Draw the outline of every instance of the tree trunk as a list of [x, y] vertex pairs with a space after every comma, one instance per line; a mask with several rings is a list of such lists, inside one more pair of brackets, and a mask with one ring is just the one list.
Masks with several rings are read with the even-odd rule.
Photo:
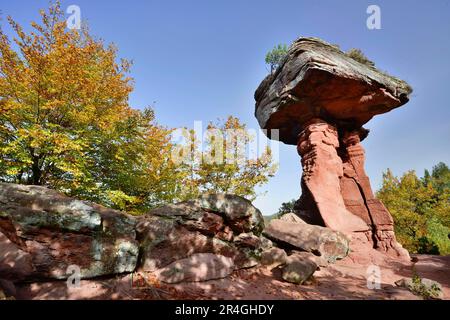
[[32, 171], [31, 184], [36, 185], [40, 185], [41, 183], [41, 178], [42, 174], [41, 169], [39, 165], [39, 157], [33, 157]]

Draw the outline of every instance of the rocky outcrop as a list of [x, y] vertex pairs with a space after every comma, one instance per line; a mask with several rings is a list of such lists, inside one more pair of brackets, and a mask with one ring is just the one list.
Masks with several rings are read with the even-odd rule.
[[[360, 142], [368, 135], [368, 130], [361, 127], [374, 116], [387, 112], [408, 102], [411, 89], [407, 83], [354, 60], [343, 53], [337, 47], [315, 38], [300, 38], [292, 44], [286, 57], [277, 70], [263, 81], [255, 93], [256, 106], [255, 115], [262, 129], [277, 129], [281, 141], [287, 144], [297, 145], [297, 150], [302, 159], [303, 174], [301, 180], [302, 194], [295, 207], [296, 213], [308, 223], [329, 227], [334, 230], [350, 233], [354, 232], [363, 233], [375, 248], [397, 257], [408, 258], [408, 253], [396, 242], [391, 215], [381, 202], [374, 197], [369, 180], [364, 170], [364, 150]], [[272, 137], [271, 130], [267, 130], [268, 137]]]
[[406, 288], [414, 294], [422, 297], [426, 299], [431, 299], [442, 300], [444, 297], [442, 286], [439, 282], [430, 279], [424, 278], [420, 278], [416, 276], [415, 278], [403, 278], [395, 282], [396, 286]]
[[347, 256], [349, 249], [349, 241], [345, 235], [339, 232], [327, 228], [314, 225], [310, 225], [305, 223], [296, 223], [285, 221], [278, 219], [273, 219], [265, 229], [264, 231], [264, 235], [274, 241], [289, 248], [310, 252], [322, 257], [329, 262], [334, 262]]
[[235, 233], [251, 232], [257, 235], [261, 233], [264, 227], [264, 220], [260, 211], [248, 200], [239, 196], [230, 194], [205, 194], [194, 200], [194, 204], [206, 211], [218, 214], [222, 216], [229, 226], [233, 229]]
[[[298, 141], [298, 136], [305, 127], [303, 125], [312, 119], [318, 117], [330, 123], [338, 123], [339, 127], [347, 125], [359, 128], [370, 120], [375, 115], [385, 113], [406, 103], [411, 90], [407, 83], [354, 60], [335, 47], [318, 38], [299, 38], [291, 46], [286, 57], [275, 72], [266, 77], [255, 92], [256, 105], [255, 110], [255, 115], [262, 129], [278, 129], [280, 141], [289, 144], [296, 145]], [[266, 133], [270, 136], [270, 130]]]
[[[140, 217], [135, 217], [88, 202], [76, 200], [44, 187], [9, 184], [0, 184], [0, 279], [7, 279], [15, 282], [52, 279], [66, 279], [79, 269], [80, 279], [134, 272], [136, 268], [159, 275], [161, 281], [172, 283], [180, 281], [200, 281], [225, 276], [235, 269], [254, 267], [259, 263], [261, 252], [271, 247], [272, 242], [260, 235], [264, 225], [262, 213], [244, 198], [226, 194], [206, 194], [195, 200], [159, 207]], [[182, 274], [173, 272], [178, 266], [186, 267]], [[141, 259], [138, 265], [138, 255]]]
[[256, 266], [259, 262], [261, 252], [272, 245], [260, 235], [264, 225], [261, 213], [248, 200], [234, 195], [214, 194], [206, 194], [195, 200], [159, 207], [140, 217], [136, 228], [141, 245], [142, 253], [141, 267], [143, 271], [155, 272], [159, 275], [167, 266], [182, 260], [186, 263], [191, 263], [184, 259], [200, 254], [210, 254], [222, 256], [231, 259], [234, 269], [246, 268]]
[[15, 281], [39, 279], [65, 279], [73, 273], [68, 272], [68, 267], [74, 265], [80, 268], [80, 278], [86, 278], [128, 272], [132, 272], [136, 266], [139, 248], [134, 228], [135, 224], [134, 218], [117, 211], [105, 208], [99, 205], [73, 199], [65, 196], [53, 190], [38, 186], [28, 186], [0, 183], [0, 278], [10, 279]]
[[262, 252], [261, 257], [261, 264], [271, 269], [275, 268], [286, 263], [288, 257], [286, 251], [280, 248], [274, 247], [269, 249]]
[[209, 253], [198, 253], [192, 255], [187, 258], [176, 261], [163, 268], [157, 270], [156, 274], [159, 280], [166, 283], [195, 282], [205, 281], [215, 279], [225, 278], [234, 271], [234, 266], [233, 259], [220, 255]]

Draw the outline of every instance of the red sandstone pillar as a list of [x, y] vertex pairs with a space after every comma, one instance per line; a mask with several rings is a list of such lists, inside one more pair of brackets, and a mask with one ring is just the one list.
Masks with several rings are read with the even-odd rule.
[[375, 248], [399, 256], [406, 256], [407, 252], [396, 241], [393, 229], [393, 221], [391, 216], [380, 200], [376, 199], [371, 188], [370, 181], [364, 170], [365, 152], [360, 142], [367, 134], [367, 130], [362, 128], [354, 131], [339, 130], [333, 125], [316, 117], [304, 125], [304, 129], [300, 134], [298, 138], [297, 150], [302, 159], [303, 174], [301, 183], [302, 187], [302, 194], [297, 206], [297, 212], [306, 222], [325, 226], [329, 228], [347, 233], [355, 232], [364, 233]]
[[345, 232], [364, 231], [369, 230], [369, 226], [360, 218], [350, 213], [345, 206], [340, 187], [340, 179], [343, 174], [343, 168], [342, 159], [338, 156], [337, 149], [339, 145], [338, 133], [336, 128], [322, 120], [316, 118], [309, 122], [299, 136], [297, 149], [302, 159], [303, 174], [302, 177], [302, 194], [306, 194], [303, 199], [309, 207], [302, 211], [309, 215], [308, 222], [318, 222], [322, 220], [324, 225], [332, 229]]

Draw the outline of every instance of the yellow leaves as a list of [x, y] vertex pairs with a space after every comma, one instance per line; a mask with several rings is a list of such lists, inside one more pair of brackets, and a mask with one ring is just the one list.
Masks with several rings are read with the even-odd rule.
[[139, 198], [125, 194], [123, 191], [119, 190], [108, 190], [106, 194], [107, 194], [108, 199], [111, 203], [111, 205], [121, 210], [125, 210], [129, 207], [139, 202]]
[[[142, 111], [132, 109], [128, 104], [129, 95], [133, 88], [133, 80], [128, 74], [132, 62], [117, 58], [117, 48], [113, 45], [106, 46], [91, 36], [86, 28], [79, 30], [66, 30], [64, 17], [58, 3], [46, 12], [41, 12], [42, 20], [38, 23], [32, 23], [33, 31], [27, 32], [11, 19], [8, 19], [16, 32], [17, 53], [6, 35], [0, 29], [0, 177], [13, 181], [32, 183], [43, 183], [70, 194], [100, 202], [121, 209], [146, 209], [159, 203], [182, 200], [208, 190], [231, 192], [250, 197], [254, 196], [254, 187], [265, 182], [276, 168], [269, 150], [256, 159], [235, 163], [220, 162], [200, 163], [203, 154], [196, 152], [196, 157], [189, 163], [177, 164], [170, 160], [175, 147], [171, 140], [172, 130], [156, 124], [153, 110], [148, 108]], [[246, 147], [254, 138], [238, 118], [230, 116], [224, 123], [210, 124], [209, 128], [236, 133], [230, 141], [232, 148], [226, 149], [226, 141], [211, 137], [206, 143], [213, 156], [222, 153], [225, 160], [235, 156], [237, 148]], [[193, 144], [189, 151], [195, 151], [198, 145]], [[37, 170], [39, 174], [39, 181], [33, 177]]]

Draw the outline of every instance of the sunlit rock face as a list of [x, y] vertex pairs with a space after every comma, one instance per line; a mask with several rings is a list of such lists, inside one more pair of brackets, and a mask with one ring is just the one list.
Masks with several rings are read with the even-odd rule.
[[121, 212], [103, 207], [99, 205], [74, 199], [63, 195], [53, 190], [39, 186], [28, 186], [12, 184], [0, 183], [0, 246], [1, 250], [0, 261], [0, 278], [5, 278], [13, 280], [66, 279], [78, 271], [81, 279], [134, 271], [138, 259], [139, 247], [136, 239], [135, 224], [134, 218]]
[[354, 60], [335, 47], [319, 39], [313, 38], [300, 38], [293, 43], [286, 57], [277, 70], [265, 78], [255, 92], [255, 115], [262, 129], [278, 129], [280, 133], [280, 141], [289, 144], [296, 145], [300, 132], [305, 129], [305, 125], [313, 118], [320, 118], [328, 122], [352, 129], [358, 129], [375, 115], [385, 113], [408, 102], [411, 89], [407, 83]]
[[[178, 261], [182, 264], [193, 264], [196, 259], [188, 260], [192, 256], [202, 257], [202, 261], [207, 257], [221, 256], [212, 259], [211, 265], [217, 262], [221, 265], [226, 259], [232, 259], [232, 270], [257, 266], [262, 251], [269, 245], [268, 240], [261, 236], [264, 225], [263, 217], [260, 211], [246, 199], [236, 195], [228, 194], [204, 194], [195, 199], [174, 204], [168, 204], [152, 210], [140, 217], [136, 229], [142, 250], [140, 265], [144, 271], [154, 272], [158, 271], [159, 276], [168, 273], [159, 271]], [[207, 254], [202, 256], [197, 254]]]
[[266, 133], [271, 139], [271, 129], [277, 129], [280, 142], [297, 146], [297, 150], [302, 159], [303, 174], [301, 180], [302, 194], [296, 205], [296, 213], [308, 223], [325, 226], [334, 230], [350, 233], [355, 232], [364, 233], [373, 246], [395, 256], [407, 257], [407, 252], [396, 242], [391, 215], [381, 202], [373, 194], [369, 179], [364, 170], [365, 154], [361, 142], [369, 133], [362, 126], [376, 115], [388, 112], [408, 102], [411, 89], [407, 83], [351, 58], [334, 46], [315, 38], [300, 38], [293, 43], [287, 55], [276, 71], [265, 78], [255, 92], [256, 107], [255, 115], [262, 129], [268, 129]]

